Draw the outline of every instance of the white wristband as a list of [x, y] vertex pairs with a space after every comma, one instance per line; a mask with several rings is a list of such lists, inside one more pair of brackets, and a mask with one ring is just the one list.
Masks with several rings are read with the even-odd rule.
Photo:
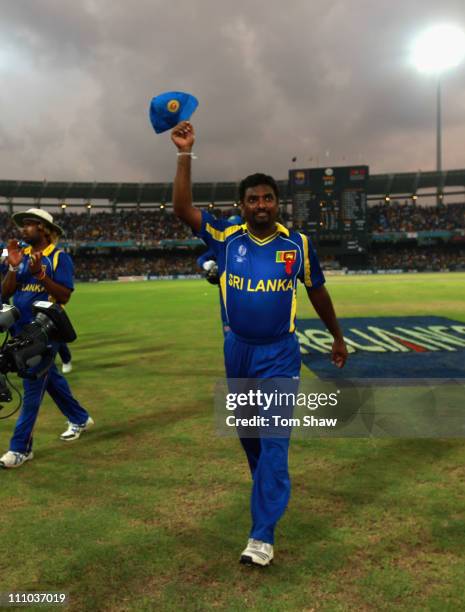
[[193, 152], [177, 152], [177, 155], [178, 157], [183, 156], [188, 156], [192, 158], [193, 159], [197, 159], [197, 155], [196, 157]]
[[13, 272], [17, 272], [19, 270], [19, 266], [14, 266], [10, 264], [9, 265], [9, 271]]

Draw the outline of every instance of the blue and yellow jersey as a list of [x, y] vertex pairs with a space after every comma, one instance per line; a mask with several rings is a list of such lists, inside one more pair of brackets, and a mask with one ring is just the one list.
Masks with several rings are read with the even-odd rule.
[[307, 236], [290, 230], [277, 222], [275, 233], [263, 240], [256, 237], [248, 231], [246, 224], [232, 225], [226, 221], [216, 219], [206, 211], [202, 211], [202, 226], [198, 235], [215, 254], [220, 274], [220, 285], [228, 321], [232, 331], [242, 337], [253, 340], [269, 340], [295, 331], [297, 279], [310, 288], [320, 287], [325, 281], [317, 256]]
[[[40, 300], [45, 300], [54, 301], [45, 289], [42, 283], [32, 276], [29, 270], [29, 261], [32, 249], [31, 247], [26, 247], [23, 251], [24, 256], [16, 275], [17, 283], [17, 288], [13, 297], [13, 304], [17, 307], [20, 312], [20, 318], [12, 328], [13, 335], [18, 334], [25, 325], [33, 320], [32, 309], [33, 302]], [[42, 266], [45, 270], [46, 274], [55, 282], [66, 287], [72, 291], [74, 288], [74, 267], [70, 256], [62, 250], [58, 249], [56, 245], [50, 244], [42, 253]]]

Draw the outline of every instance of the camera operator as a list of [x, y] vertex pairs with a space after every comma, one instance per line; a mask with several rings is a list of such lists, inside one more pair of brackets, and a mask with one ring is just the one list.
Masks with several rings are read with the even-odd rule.
[[[70, 256], [57, 248], [56, 243], [63, 230], [53, 222], [52, 215], [41, 209], [32, 208], [24, 212], [15, 213], [12, 218], [18, 227], [22, 229], [23, 240], [31, 246], [21, 249], [17, 240], [9, 240], [8, 245], [8, 260], [9, 270], [2, 284], [2, 295], [7, 299], [13, 296], [13, 302], [21, 316], [10, 330], [13, 336], [17, 335], [25, 325], [32, 321], [32, 303], [38, 300], [49, 300], [61, 304], [67, 304], [74, 287], [73, 278], [73, 265]], [[15, 430], [10, 442], [10, 450], [0, 458], [0, 466], [6, 468], [14, 468], [33, 458], [32, 445], [32, 432], [45, 391], [47, 391], [63, 414], [68, 418], [68, 429], [59, 437], [65, 441], [76, 440], [94, 421], [73, 396], [66, 380], [58, 371], [56, 366], [53, 362], [48, 371], [36, 380], [23, 379], [24, 395], [22, 408], [16, 423]], [[59, 343], [52, 343], [54, 353], [59, 349]]]

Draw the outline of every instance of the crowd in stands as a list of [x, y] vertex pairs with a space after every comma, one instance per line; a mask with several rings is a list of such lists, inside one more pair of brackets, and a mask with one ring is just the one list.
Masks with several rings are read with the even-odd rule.
[[[157, 243], [164, 238], [181, 240], [193, 238], [192, 232], [174, 216], [171, 210], [124, 209], [116, 212], [88, 212], [78, 213], [66, 212], [54, 215], [55, 221], [66, 231], [66, 238], [74, 258], [77, 278], [84, 280], [99, 279], [115, 279], [121, 276], [135, 276], [185, 274], [199, 273], [193, 251], [162, 251]], [[399, 232], [412, 232], [430, 230], [453, 230], [465, 228], [465, 204], [423, 207], [412, 203], [401, 203], [396, 201], [368, 207], [369, 230], [379, 233], [394, 231]], [[374, 248], [369, 255], [368, 268], [419, 270], [465, 270], [465, 249], [451, 245], [429, 247], [390, 245]], [[142, 248], [132, 253], [115, 249], [106, 255], [97, 249], [85, 253], [77, 247], [84, 242], [122, 242], [131, 240], [137, 242]], [[12, 222], [9, 212], [3, 210], [0, 214], [0, 241], [5, 242], [11, 237], [21, 238], [20, 232]], [[218, 218], [227, 218], [240, 212], [238, 208], [218, 209], [210, 207], [209, 211]], [[339, 269], [338, 258], [328, 258], [326, 269]], [[280, 217], [285, 224], [290, 221], [290, 215], [284, 211]]]
[[173, 214], [165, 210], [123, 210], [113, 213], [105, 212], [72, 214], [68, 213], [57, 216], [56, 221], [65, 231], [67, 239], [71, 241], [123, 241], [133, 240], [140, 243], [152, 242], [164, 239], [187, 239], [192, 238], [192, 231]]
[[0, 215], [0, 240], [5, 243], [12, 238], [21, 238], [20, 233], [18, 229], [12, 221], [10, 213], [1, 210]]
[[77, 255], [73, 256], [76, 278], [80, 280], [115, 280], [123, 276], [163, 276], [193, 274], [198, 274], [202, 271], [197, 267], [196, 260], [197, 256], [190, 253], [169, 253], [165, 252], [159, 253], [147, 253], [142, 256], [137, 254], [129, 255], [119, 253], [115, 254], [100, 255], [96, 253], [85, 255]]
[[[192, 232], [173, 214], [165, 210], [133, 210], [124, 209], [114, 212], [96, 212], [91, 214], [87, 212], [54, 214], [54, 221], [64, 229], [66, 242], [100, 242], [109, 241], [122, 242], [131, 240], [140, 243], [150, 243], [165, 239], [177, 239], [182, 240], [192, 238]], [[8, 213], [0, 212], [0, 237], [4, 242], [11, 237], [18, 237], [19, 232]]]
[[[111, 241], [122, 242], [131, 240], [141, 244], [151, 244], [163, 239], [171, 239], [182, 240], [192, 238], [192, 231], [176, 218], [171, 210], [124, 209], [114, 212], [109, 211], [99, 212], [85, 212], [79, 213], [67, 212], [54, 215], [56, 222], [65, 230], [66, 240], [70, 242], [104, 242]], [[392, 231], [403, 232], [410, 232], [430, 230], [452, 230], [465, 228], [465, 204], [453, 204], [425, 207], [410, 203], [402, 203], [396, 201], [368, 207], [368, 223], [369, 231], [379, 233]], [[5, 241], [11, 237], [18, 237], [18, 229], [13, 225], [9, 212], [4, 211], [0, 213], [0, 240]], [[239, 208], [213, 209], [208, 210], [218, 218], [226, 218], [239, 213]], [[291, 216], [284, 210], [280, 216], [285, 223], [289, 222]]]
[[[197, 254], [160, 251], [147, 253], [143, 256], [136, 253], [132, 255], [122, 254], [114, 254], [100, 255], [96, 253], [85, 255], [74, 255], [74, 261], [76, 278], [82, 280], [115, 280], [123, 276], [163, 276], [201, 274], [200, 270], [196, 263]], [[395, 270], [438, 271], [447, 269], [454, 271], [465, 271], [465, 248], [431, 247], [398, 247], [378, 249], [374, 252], [370, 253], [367, 268], [374, 270]], [[325, 271], [334, 270], [342, 268], [336, 260], [325, 260], [321, 262]]]
[[369, 256], [369, 268], [376, 269], [396, 269], [426, 271], [439, 271], [445, 269], [453, 271], [465, 271], [465, 248], [429, 247], [396, 247], [394, 248], [383, 248], [382, 250], [371, 252]]
[[431, 230], [452, 230], [465, 228], [465, 204], [451, 204], [439, 206], [421, 206], [411, 203], [390, 202], [373, 206], [368, 208], [369, 227], [371, 231], [380, 233], [389, 231], [408, 232]]
[[[183, 240], [193, 238], [192, 231], [173, 214], [171, 210], [164, 209], [151, 210], [124, 209], [114, 212], [85, 212], [79, 213], [67, 212], [53, 215], [55, 222], [63, 228], [67, 242], [106, 242], [111, 241], [122, 242], [131, 240], [141, 244], [150, 244], [165, 239]], [[0, 240], [5, 241], [12, 237], [18, 237], [18, 230], [11, 220], [10, 214], [6, 212], [0, 212]], [[215, 208], [208, 210], [218, 218], [227, 218], [239, 214], [239, 209], [235, 208], [222, 209]], [[289, 220], [289, 215], [283, 212], [284, 221]]]

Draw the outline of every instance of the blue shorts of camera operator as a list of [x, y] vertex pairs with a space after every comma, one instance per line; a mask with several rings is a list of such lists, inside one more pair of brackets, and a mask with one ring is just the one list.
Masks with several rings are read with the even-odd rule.
[[[288, 452], [291, 433], [289, 429], [286, 435], [258, 435], [254, 437], [242, 437], [239, 431], [241, 442], [247, 457], [253, 480], [251, 499], [252, 526], [249, 537], [274, 545], [274, 529], [285, 510], [289, 501], [291, 485], [288, 469]], [[301, 364], [299, 345], [295, 334], [287, 333], [266, 343], [262, 339], [258, 345], [229, 331], [225, 339], [224, 350], [226, 372], [228, 379], [290, 379], [286, 391], [290, 389], [297, 393], [298, 381]]]
[[[37, 380], [23, 379], [23, 385], [24, 395], [21, 409], [10, 444], [10, 451], [26, 454], [31, 452], [33, 439], [32, 433], [45, 392], [49, 394], [60, 410], [67, 418], [70, 424], [74, 424], [84, 429], [93, 423], [88, 413], [73, 396], [66, 378], [60, 374], [54, 361], [48, 371]], [[75, 439], [77, 434], [72, 432], [69, 426], [68, 431], [61, 435], [61, 440]], [[52, 343], [54, 356], [58, 349], [58, 343]]]

